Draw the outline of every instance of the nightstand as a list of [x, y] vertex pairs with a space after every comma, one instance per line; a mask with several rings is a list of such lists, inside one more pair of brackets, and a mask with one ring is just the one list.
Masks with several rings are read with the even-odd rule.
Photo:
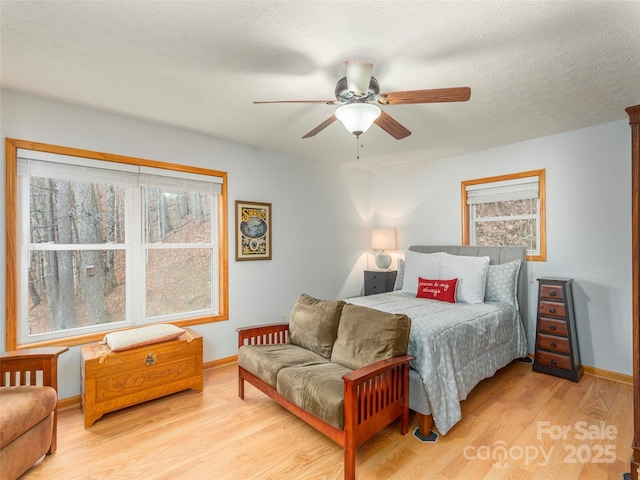
[[393, 291], [397, 274], [397, 270], [387, 270], [383, 271], [379, 270], [368, 270], [364, 272], [364, 292], [365, 296]]
[[536, 338], [533, 371], [546, 373], [562, 377], [577, 382], [583, 374], [579, 351], [574, 310], [572, 290], [572, 279], [560, 278], [538, 278], [539, 287]]

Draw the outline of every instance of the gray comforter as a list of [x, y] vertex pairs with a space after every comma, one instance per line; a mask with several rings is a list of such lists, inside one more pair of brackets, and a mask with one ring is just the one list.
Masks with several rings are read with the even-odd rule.
[[426, 392], [435, 424], [441, 434], [445, 434], [462, 418], [460, 403], [478, 382], [494, 375], [496, 371], [515, 359], [527, 355], [527, 343], [519, 313], [506, 304], [493, 302], [479, 304], [449, 303], [419, 298], [399, 291], [389, 293], [347, 299], [349, 303], [365, 306], [386, 312], [407, 314], [412, 320], [409, 353], [417, 357], [412, 366], [418, 373]]

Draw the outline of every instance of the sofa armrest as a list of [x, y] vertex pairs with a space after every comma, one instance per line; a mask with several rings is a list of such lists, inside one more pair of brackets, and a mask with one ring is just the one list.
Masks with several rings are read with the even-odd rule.
[[0, 382], [0, 386], [36, 385], [36, 372], [42, 371], [42, 385], [46, 386], [50, 386], [57, 390], [57, 361], [59, 356], [68, 350], [68, 347], [40, 347], [4, 352], [0, 354], [0, 371], [1, 375]]
[[289, 323], [275, 323], [255, 326], [243, 327], [237, 329], [238, 333], [238, 348], [244, 345], [280, 344], [288, 342]]
[[346, 374], [342, 377], [346, 384], [350, 384], [355, 385], [363, 383], [372, 379], [378, 376], [382, 373], [396, 368], [404, 364], [408, 364], [416, 358], [410, 355], [409, 355], [402, 355], [382, 360], [358, 369]]
[[406, 434], [408, 430], [409, 406], [409, 363], [416, 358], [409, 355], [402, 355], [380, 361], [345, 374], [342, 378], [344, 382], [344, 427], [348, 439], [347, 443], [349, 447], [345, 452], [345, 468], [356, 468], [352, 463], [352, 455], [351, 450], [360, 445], [387, 425], [396, 418], [401, 417], [401, 434]]

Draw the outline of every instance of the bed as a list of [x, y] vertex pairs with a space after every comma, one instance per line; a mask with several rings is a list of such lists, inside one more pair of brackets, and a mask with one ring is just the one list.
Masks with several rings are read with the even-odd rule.
[[[347, 299], [349, 303], [365, 306], [386, 312], [407, 314], [412, 320], [409, 354], [416, 356], [410, 372], [410, 409], [418, 414], [419, 436], [428, 436], [434, 423], [440, 434], [445, 435], [462, 417], [460, 403], [481, 380], [490, 377], [513, 360], [526, 357], [528, 352], [525, 330], [528, 298], [526, 252], [524, 248], [515, 247], [425, 246], [413, 246], [406, 252], [405, 259], [399, 262], [398, 276], [393, 292]], [[441, 301], [448, 284], [437, 282], [434, 290], [432, 279], [451, 280], [456, 276], [455, 292], [457, 303]], [[439, 299], [430, 298], [439, 294]]]

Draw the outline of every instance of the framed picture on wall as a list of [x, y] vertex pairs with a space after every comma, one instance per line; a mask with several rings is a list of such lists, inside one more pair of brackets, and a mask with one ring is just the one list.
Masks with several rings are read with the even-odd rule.
[[235, 208], [236, 252], [236, 260], [270, 260], [272, 257], [271, 222], [271, 203], [254, 202], [237, 200], [235, 203]]

